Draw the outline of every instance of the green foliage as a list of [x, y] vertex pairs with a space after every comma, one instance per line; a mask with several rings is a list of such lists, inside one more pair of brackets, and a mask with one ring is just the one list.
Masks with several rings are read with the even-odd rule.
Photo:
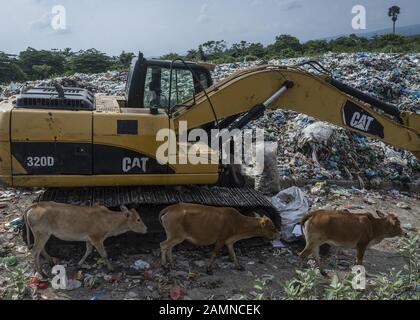
[[[225, 41], [209, 41], [200, 45], [197, 49], [192, 49], [188, 51], [186, 55], [180, 57], [192, 61], [202, 61], [211, 62], [216, 64], [246, 61], [277, 59], [291, 58], [305, 56], [313, 56], [320, 55], [330, 52], [344, 53], [347, 52], [360, 52], [362, 51], [369, 52], [403, 53], [420, 52], [420, 37], [407, 37], [391, 34], [384, 35], [371, 38], [360, 37], [354, 34], [346, 37], [342, 37], [332, 40], [312, 40], [302, 44], [297, 38], [289, 35], [283, 35], [277, 36], [275, 42], [265, 47], [260, 43], [250, 43], [246, 41], [235, 43], [228, 47]], [[180, 55], [172, 53], [161, 57], [166, 59], [179, 56]]]
[[0, 51], [0, 83], [2, 82], [21, 81], [25, 80], [27, 77], [19, 65], [17, 59]]
[[255, 296], [255, 300], [265, 300], [265, 290], [267, 286], [267, 282], [263, 280], [259, 279], [257, 279], [253, 288], [257, 290], [257, 295]]
[[304, 271], [296, 270], [297, 275], [294, 279], [287, 281], [283, 284], [283, 288], [286, 295], [286, 300], [312, 300], [317, 299], [316, 287], [319, 281], [319, 270], [312, 268]]
[[119, 63], [120, 63], [122, 68], [128, 70], [132, 61], [132, 60], [135, 56], [135, 54], [133, 53], [127, 53], [124, 51], [122, 51], [122, 52], [118, 58]]
[[297, 56], [297, 52], [296, 52], [290, 48], [286, 48], [288, 49], [284, 49], [280, 51], [280, 53], [278, 57], [287, 59], [288, 58], [293, 58]]
[[277, 36], [275, 42], [267, 47], [267, 52], [270, 56], [275, 57], [284, 57], [284, 54], [292, 55], [293, 56], [297, 55], [297, 53], [302, 53], [302, 46], [299, 40], [299, 39], [289, 35], [279, 35], [281, 36]]
[[399, 6], [393, 6], [389, 8], [388, 15], [391, 19], [393, 23], [393, 32], [395, 35], [395, 25], [398, 19], [398, 16], [401, 12], [401, 10]]
[[[420, 52], [420, 37], [406, 37], [393, 34], [378, 36], [369, 39], [352, 35], [331, 40], [312, 40], [302, 44], [298, 39], [290, 35], [279, 35], [272, 44], [265, 46], [260, 43], [254, 43], [243, 41], [233, 44], [229, 47], [225, 40], [208, 41], [189, 51], [184, 56], [177, 53], [169, 53], [160, 58], [170, 60], [180, 58], [190, 61], [206, 61], [218, 64], [260, 60], [279, 59], [321, 55], [327, 52], [370, 52], [403, 53]], [[112, 57], [95, 49], [91, 49], [74, 53], [69, 47], [62, 50], [37, 50], [33, 48], [28, 48], [17, 57], [0, 52], [0, 83], [7, 83], [13, 81], [36, 80], [78, 72], [87, 73], [98, 73], [113, 70], [128, 70], [132, 60], [135, 55], [124, 51], [118, 56]]]
[[[29, 79], [35, 80], [49, 77], [53, 75], [57, 75], [62, 74], [65, 70], [66, 59], [60, 52], [43, 50], [37, 50], [32, 48], [28, 48], [27, 50], [20, 52], [18, 62], [23, 72], [27, 75]], [[50, 68], [46, 68], [47, 65]]]
[[199, 56], [204, 59], [204, 61], [217, 59], [222, 57], [224, 54], [227, 48], [226, 42], [224, 40], [220, 40], [218, 41], [208, 41], [204, 43], [199, 46]]
[[51, 74], [52, 67], [48, 65], [44, 64], [40, 65], [33, 65], [31, 74], [37, 79], [43, 79], [48, 78]]
[[320, 54], [325, 53], [329, 51], [331, 51], [331, 46], [329, 42], [325, 40], [311, 40], [303, 44], [303, 51], [309, 55]]
[[405, 299], [402, 295], [407, 289], [407, 283], [404, 276], [402, 275], [402, 271], [397, 272], [392, 270], [387, 274], [383, 274], [379, 275], [376, 279], [374, 288], [368, 297], [373, 300], [390, 300]]
[[167, 60], [172, 61], [178, 59], [183, 59], [185, 58], [180, 55], [176, 53], [170, 53], [162, 56], [161, 57], [162, 60]]
[[98, 73], [105, 72], [109, 70], [112, 63], [112, 59], [104, 53], [101, 52], [95, 49], [91, 49], [84, 51], [80, 51], [71, 57], [69, 62], [70, 64], [70, 68], [72, 72], [91, 73]]
[[409, 286], [420, 282], [420, 265], [419, 256], [420, 252], [419, 239], [419, 234], [417, 236], [406, 238], [401, 239], [399, 245], [399, 251], [402, 256], [407, 260], [407, 264], [404, 269], [408, 272], [409, 278]]
[[30, 287], [26, 284], [29, 279], [24, 270], [18, 267], [16, 268], [10, 272], [11, 276], [12, 283], [6, 288], [6, 297], [4, 298], [11, 300], [20, 300], [26, 298], [30, 293]]
[[362, 295], [361, 291], [354, 290], [352, 283], [354, 275], [349, 273], [345, 278], [341, 280], [335, 274], [333, 277], [329, 285], [324, 292], [324, 299], [329, 300], [356, 300], [360, 299]]

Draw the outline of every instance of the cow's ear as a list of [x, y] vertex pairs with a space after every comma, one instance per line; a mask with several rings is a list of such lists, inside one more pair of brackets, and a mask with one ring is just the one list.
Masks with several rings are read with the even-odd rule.
[[260, 216], [259, 214], [254, 212], [254, 216], [257, 218], [261, 218], [261, 214]]
[[386, 215], [382, 212], [380, 210], [376, 210], [376, 212], [379, 218], [384, 218]]

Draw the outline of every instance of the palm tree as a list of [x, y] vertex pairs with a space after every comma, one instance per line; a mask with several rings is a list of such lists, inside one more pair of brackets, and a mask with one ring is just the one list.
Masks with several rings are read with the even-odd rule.
[[392, 18], [393, 24], [393, 34], [397, 33], [396, 32], [396, 22], [398, 19], [398, 15], [399, 15], [401, 10], [399, 6], [393, 6], [389, 8], [388, 16]]

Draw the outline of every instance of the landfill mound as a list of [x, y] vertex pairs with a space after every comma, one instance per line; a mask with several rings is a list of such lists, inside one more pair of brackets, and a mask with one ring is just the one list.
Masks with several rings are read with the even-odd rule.
[[[409, 152], [385, 145], [381, 142], [370, 139], [358, 134], [326, 123], [318, 122], [313, 118], [293, 112], [279, 110], [267, 112], [262, 118], [250, 123], [249, 128], [265, 128], [266, 141], [277, 141], [279, 146], [278, 155], [278, 164], [280, 175], [285, 178], [297, 179], [338, 180], [350, 180], [369, 181], [373, 186], [384, 181], [394, 181], [420, 183], [420, 162]], [[316, 59], [330, 70], [335, 78], [382, 100], [396, 105], [400, 110], [420, 113], [420, 53], [412, 54], [359, 53], [341, 54], [329, 53]], [[49, 86], [56, 80], [64, 86], [85, 88], [98, 95], [123, 95], [127, 76], [126, 72], [109, 72], [101, 74], [79, 74], [47, 80], [22, 83], [14, 83], [7, 86], [0, 86], [0, 99], [19, 93], [22, 87]], [[313, 58], [304, 57], [292, 59], [235, 63], [218, 65], [213, 73], [216, 83], [240, 69], [260, 64], [293, 65]]]
[[[406, 183], [420, 183], [420, 162], [409, 152], [395, 148], [353, 132], [328, 124], [320, 122], [313, 118], [294, 112], [278, 110], [266, 112], [265, 116], [250, 124], [249, 128], [264, 128], [266, 141], [277, 141], [279, 146], [278, 155], [278, 166], [281, 177], [288, 179], [345, 180], [368, 181], [373, 186], [378, 186], [385, 181], [396, 181]], [[392, 54], [359, 52], [352, 54], [341, 54], [329, 53], [316, 59], [332, 72], [334, 78], [380, 99], [395, 105], [402, 111], [420, 112], [420, 54]], [[220, 81], [240, 69], [265, 63], [277, 65], [295, 65], [313, 58], [303, 57], [302, 58], [217, 65], [214, 74], [215, 81]]]
[[295, 65], [310, 60], [318, 60], [326, 69], [331, 71], [334, 78], [349, 85], [387, 102], [397, 105], [401, 111], [410, 111], [420, 113], [420, 53], [408, 54], [398, 54], [370, 53], [360, 52], [352, 54], [344, 53], [340, 54], [334, 53], [329, 53], [319, 57], [305, 57], [289, 59], [264, 61], [234, 63], [218, 65], [215, 70], [214, 75], [214, 79], [218, 81], [223, 79], [239, 69], [262, 64], [285, 65]]

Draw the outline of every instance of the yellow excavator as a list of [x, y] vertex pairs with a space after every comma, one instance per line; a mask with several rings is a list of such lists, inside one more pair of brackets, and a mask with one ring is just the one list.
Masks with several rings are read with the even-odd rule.
[[[166, 205], [182, 201], [241, 208], [267, 208], [272, 205], [264, 196], [252, 188], [246, 188], [240, 184], [232, 166], [220, 163], [200, 164], [162, 164], [157, 157], [157, 150], [163, 144], [155, 138], [161, 129], [178, 130], [181, 122], [186, 122], [188, 131], [199, 127], [208, 131], [215, 129], [241, 129], [268, 110], [281, 108], [296, 111], [359, 133], [409, 151], [420, 159], [420, 115], [409, 112], [400, 112], [397, 107], [381, 101], [334, 79], [329, 71], [314, 60], [295, 66], [279, 66], [265, 65], [242, 70], [214, 85], [211, 75], [212, 65], [179, 61], [146, 60], [141, 52], [131, 63], [124, 97], [94, 96], [87, 90], [60, 86], [33, 88], [0, 103], [0, 180], [3, 185], [14, 187], [47, 187], [40, 199], [88, 205], [101, 204], [111, 208], [121, 205]], [[165, 142], [172, 146], [180, 144], [178, 137]], [[305, 65], [309, 65], [314, 72], [309, 72]], [[182, 188], [172, 186], [188, 186]]]

